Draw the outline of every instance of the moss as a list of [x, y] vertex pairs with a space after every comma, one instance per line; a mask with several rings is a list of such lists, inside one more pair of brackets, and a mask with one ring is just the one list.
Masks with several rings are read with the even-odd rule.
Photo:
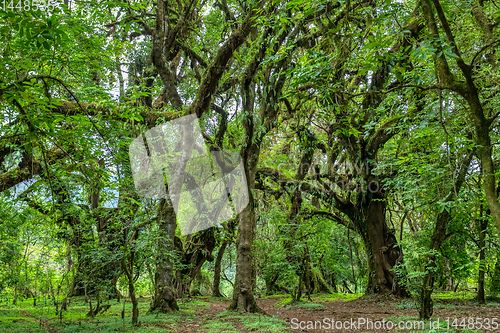
[[270, 316], [254, 314], [247, 314], [249, 313], [241, 314], [230, 311], [224, 311], [211, 320], [222, 321], [229, 321], [238, 326], [242, 326], [251, 331], [262, 332], [282, 332], [287, 330], [289, 326], [285, 320], [278, 318]]
[[238, 330], [229, 322], [212, 321], [202, 326], [205, 330], [206, 328], [208, 333], [229, 332], [238, 332]]
[[396, 307], [396, 309], [416, 309], [418, 308], [418, 304], [414, 301], [403, 299]]
[[327, 308], [324, 305], [315, 303], [299, 301], [300, 302], [290, 302], [284, 306], [288, 308], [298, 308], [310, 310], [323, 310]]
[[25, 320], [25, 321], [14, 322], [8, 323], [4, 322], [0, 322], [0, 331], [3, 333], [16, 333], [20, 332], [41, 333], [46, 333], [47, 331], [44, 327], [40, 327], [40, 325], [38, 322]]
[[438, 299], [462, 299], [471, 300], [475, 298], [476, 294], [475, 292], [471, 291], [461, 291], [459, 292], [437, 292], [433, 293], [433, 298]]
[[283, 306], [289, 303], [293, 300], [292, 297], [287, 297], [285, 298], [284, 298], [280, 300], [275, 303], [275, 306]]
[[364, 295], [363, 294], [363, 293], [352, 294], [344, 293], [333, 293], [331, 294], [322, 294], [312, 295], [311, 299], [312, 298], [313, 302], [318, 302], [337, 301], [339, 300], [344, 301], [350, 301], [358, 298]]

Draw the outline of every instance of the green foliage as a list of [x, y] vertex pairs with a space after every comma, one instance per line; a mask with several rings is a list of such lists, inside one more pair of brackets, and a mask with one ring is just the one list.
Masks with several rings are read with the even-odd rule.
[[[0, 8], [0, 264], [0, 296], [7, 306], [0, 313], [1, 331], [41, 331], [39, 320], [57, 323], [55, 309], [69, 293], [86, 294], [94, 304], [110, 304], [108, 311], [91, 320], [85, 316], [91, 306], [77, 297], [56, 326], [61, 331], [146, 331], [176, 330], [180, 321], [193, 321], [198, 310], [210, 306], [205, 298], [181, 303], [181, 313], [168, 316], [148, 314], [146, 301], [139, 302], [141, 327], [133, 327], [121, 318], [122, 304], [112, 304], [117, 291], [129, 299], [131, 286], [139, 299], [154, 295], [158, 257], [171, 259], [176, 287], [190, 284], [190, 293], [210, 295], [215, 268], [214, 254], [224, 240], [230, 242], [221, 263], [221, 293], [230, 298], [235, 284], [239, 224], [231, 232], [224, 222], [214, 227], [215, 238], [195, 240], [176, 231], [175, 250], [162, 252], [156, 198], [139, 198], [132, 177], [128, 148], [131, 141], [152, 127], [189, 112], [194, 101], [208, 102], [199, 122], [209, 149], [241, 153], [249, 181], [256, 171], [256, 184], [249, 184], [257, 220], [251, 245], [257, 298], [269, 293], [283, 295], [279, 307], [308, 291], [302, 278], [310, 278], [313, 303], [297, 302], [292, 305], [307, 310], [322, 310], [326, 301], [355, 299], [365, 291], [374, 268], [367, 225], [369, 204], [384, 201], [381, 220], [398, 242], [374, 251], [402, 250], [393, 271], [398, 281], [417, 298], [425, 275], [433, 272], [438, 290], [466, 289], [477, 285], [479, 269], [486, 271], [486, 292], [495, 298], [500, 292], [500, 260], [498, 239], [486, 198], [485, 182], [479, 144], [468, 98], [472, 95], [462, 93], [464, 79], [473, 80], [489, 132], [493, 170], [498, 169], [498, 121], [495, 116], [500, 103], [497, 41], [500, 18], [495, 2], [441, 1], [455, 41], [440, 30], [447, 27], [439, 22], [439, 36], [429, 32], [429, 24], [413, 25], [423, 14], [414, 1], [270, 1], [257, 6], [247, 37], [242, 25], [254, 1], [166, 2], [165, 17], [157, 18], [158, 3], [153, 1], [90, 1], [27, 9]], [[287, 325], [276, 318], [224, 314], [219, 319], [203, 318], [202, 329], [209, 331], [279, 331]], [[449, 212], [439, 250], [430, 250], [437, 219]], [[476, 150], [461, 189], [455, 187], [463, 159], [472, 149]], [[435, 59], [446, 60], [457, 86], [448, 88]], [[436, 299], [457, 298], [472, 299], [476, 294], [469, 291], [434, 293]], [[374, 180], [380, 187], [375, 200], [361, 183]], [[220, 56], [232, 35], [242, 46]], [[179, 217], [196, 208], [196, 203], [179, 207]], [[402, 310], [416, 307], [414, 301], [403, 301], [395, 307]], [[466, 63], [471, 78], [461, 75], [460, 59]], [[179, 111], [172, 102], [177, 93], [183, 105]], [[209, 81], [221, 70], [221, 80]], [[131, 280], [124, 273], [124, 266], [131, 270]], [[429, 259], [436, 259], [435, 268], [429, 268]], [[166, 28], [165, 37], [155, 30]], [[125, 303], [127, 317], [132, 305]], [[189, 275], [194, 266], [200, 273]], [[483, 234], [486, 246], [479, 244]], [[480, 252], [486, 258], [479, 264]]]
[[418, 308], [418, 304], [416, 302], [407, 300], [402, 300], [396, 307], [396, 309], [405, 309]]

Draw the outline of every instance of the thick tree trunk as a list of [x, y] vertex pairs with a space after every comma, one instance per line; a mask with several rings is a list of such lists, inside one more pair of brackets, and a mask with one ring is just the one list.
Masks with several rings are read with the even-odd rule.
[[384, 197], [381, 194], [368, 200], [368, 204], [361, 210], [366, 212], [365, 216], [366, 232], [361, 232], [365, 245], [369, 270], [369, 277], [367, 289], [366, 293], [372, 293], [393, 294], [400, 297], [407, 297], [408, 293], [404, 287], [400, 282], [394, 269], [398, 264], [402, 263], [402, 251], [397, 242], [393, 231], [389, 230], [386, 222], [385, 215], [386, 202]]
[[[253, 273], [252, 258], [252, 247], [256, 224], [256, 219], [253, 201], [253, 196], [249, 190], [250, 203], [239, 215], [240, 219], [237, 242], [236, 280], [235, 281], [232, 301], [229, 307], [230, 310], [234, 310], [240, 312], [265, 313], [256, 303], [253, 293], [253, 283], [252, 279]], [[255, 180], [253, 179], [247, 184], [253, 184]]]
[[[303, 201], [301, 189], [296, 188], [291, 196], [291, 206], [288, 218], [290, 222], [288, 228], [284, 228], [285, 239], [284, 248], [287, 255], [287, 259], [293, 267], [299, 262], [299, 266], [295, 273], [300, 276], [299, 280], [303, 283], [307, 291], [309, 301], [312, 290], [311, 271], [311, 258], [307, 247], [299, 252], [293, 250], [293, 246], [297, 243], [296, 234], [300, 226], [301, 220], [299, 216]], [[301, 148], [303, 152], [301, 159], [294, 178], [299, 181], [303, 181], [308, 173], [311, 167], [316, 149], [317, 141], [316, 136], [304, 127], [297, 130], [302, 141]], [[302, 295], [300, 281], [295, 301], [300, 301]], [[297, 242], [304, 242], [307, 240], [300, 240]], [[315, 172], [319, 173], [319, 169]]]
[[158, 208], [158, 219], [160, 234], [158, 245], [158, 256], [156, 259], [155, 286], [155, 294], [149, 311], [158, 311], [162, 313], [166, 313], [179, 310], [176, 300], [176, 293], [173, 284], [173, 255], [174, 247], [173, 243], [175, 235], [176, 223], [176, 218], [174, 209], [170, 201], [165, 199], [161, 199]]
[[477, 129], [478, 132], [483, 131], [488, 131], [488, 138], [484, 138], [483, 140], [477, 140], [478, 147], [478, 154], [481, 160], [481, 164], [484, 177], [483, 186], [493, 222], [497, 229], [499, 239], [500, 237], [500, 202], [498, 201], [496, 185], [496, 176], [495, 178], [496, 168], [492, 156], [492, 149], [491, 142], [489, 138], [489, 127]]
[[183, 267], [177, 271], [174, 283], [178, 293], [178, 297], [183, 297], [184, 293], [189, 295], [192, 283], [199, 274], [203, 265], [207, 261], [213, 261], [214, 259], [212, 253], [216, 245], [213, 227], [192, 235], [188, 236], [185, 240], [186, 248], [182, 245], [182, 242], [178, 237], [175, 243], [177, 250], [182, 253], [180, 266]]
[[135, 292], [135, 288], [133, 280], [133, 277], [132, 280], [129, 280], [129, 292], [133, 308], [132, 313], [132, 323], [133, 325], [137, 325], [138, 323], [139, 309], [138, 311], [138, 303]]
[[[237, 239], [237, 248], [236, 275], [233, 292], [233, 299], [228, 309], [240, 312], [265, 313], [257, 304], [254, 298], [253, 291], [253, 262], [252, 247], [255, 236], [256, 218], [254, 198], [255, 182], [258, 160], [260, 152], [260, 143], [261, 138], [251, 144], [253, 133], [251, 124], [251, 116], [244, 121], [244, 125], [246, 133], [247, 146], [243, 148], [242, 153], [243, 164], [245, 168], [245, 174], [248, 190], [248, 205], [238, 214], [239, 224]], [[253, 110], [254, 96], [250, 88], [243, 86], [245, 92], [244, 103], [244, 110], [250, 115]]]
[[435, 278], [435, 274], [430, 272], [432, 269], [436, 269], [436, 264], [434, 260], [425, 268], [428, 272], [424, 277], [422, 284], [422, 288], [420, 296], [419, 314], [419, 318], [423, 320], [430, 319], [433, 313], [433, 306], [432, 293], [434, 288]]
[[[300, 226], [300, 219], [298, 216], [302, 206], [302, 194], [300, 190], [296, 189], [293, 193], [291, 199], [291, 207], [289, 217], [289, 227], [284, 229], [284, 234], [285, 240], [284, 247], [287, 259], [292, 266], [299, 264], [295, 272], [299, 277], [299, 283], [296, 295], [293, 301], [300, 301], [302, 294], [302, 286], [303, 284], [306, 288], [309, 300], [310, 298], [311, 289], [310, 272], [310, 261], [309, 252], [306, 250], [300, 250], [298, 251], [293, 248], [296, 243], [296, 235], [297, 231]], [[304, 178], [307, 173], [308, 168], [304, 171], [298, 171], [295, 178], [301, 180]], [[299, 170], [304, 167], [302, 162], [299, 166]]]
[[249, 203], [239, 214], [239, 226], [237, 240], [236, 276], [233, 293], [233, 298], [228, 310], [234, 310], [240, 312], [261, 313], [265, 313], [257, 304], [254, 298], [253, 291], [253, 262], [252, 245], [255, 237], [256, 217], [254, 202], [255, 179], [257, 163], [260, 149], [254, 145], [249, 148], [247, 157], [244, 160], [246, 181], [247, 180]]
[[226, 239], [221, 245], [216, 258], [214, 272], [214, 276], [212, 292], [212, 296], [215, 297], [222, 297], [221, 293], [220, 292], [220, 279], [221, 273], [222, 259], [228, 243]]

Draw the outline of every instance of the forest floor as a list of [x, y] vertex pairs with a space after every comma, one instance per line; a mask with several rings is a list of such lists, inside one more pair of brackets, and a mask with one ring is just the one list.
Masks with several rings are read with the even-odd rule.
[[[0, 333], [29, 332], [158, 332], [206, 332], [210, 333], [229, 332], [326, 332], [330, 331], [345, 332], [469, 332], [499, 331], [491, 318], [500, 318], [500, 303], [489, 302], [482, 307], [472, 300], [472, 293], [459, 293], [438, 293], [434, 295], [434, 316], [431, 329], [429, 321], [425, 322], [425, 328], [418, 327], [418, 313], [415, 302], [410, 299], [402, 300], [387, 296], [378, 297], [347, 294], [321, 294], [312, 296], [312, 302], [291, 303], [291, 298], [281, 295], [259, 298], [256, 303], [270, 315], [243, 315], [226, 311], [230, 300], [210, 297], [196, 297], [179, 301], [180, 311], [172, 314], [147, 314], [150, 300], [146, 298], [140, 298], [139, 328], [130, 325], [131, 303], [110, 301], [110, 308], [92, 319], [87, 317], [88, 305], [82, 298], [73, 298], [68, 307], [68, 311], [63, 313], [62, 317], [56, 316], [54, 305], [39, 301], [37, 307], [33, 307], [32, 300], [19, 301], [16, 306], [2, 302], [0, 306]], [[120, 317], [125, 306], [125, 318]], [[485, 329], [488, 321], [488, 317], [490, 329]], [[479, 323], [483, 324], [483, 329], [479, 329]], [[474, 318], [473, 322], [467, 318]]]

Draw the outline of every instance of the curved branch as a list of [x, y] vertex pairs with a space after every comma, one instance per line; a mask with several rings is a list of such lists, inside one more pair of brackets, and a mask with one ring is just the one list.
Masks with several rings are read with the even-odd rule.
[[321, 216], [336, 222], [356, 232], [358, 231], [354, 228], [354, 224], [342, 217], [335, 213], [324, 211], [303, 210], [300, 214], [300, 216], [311, 218], [315, 216]]
[[[28, 164], [24, 160], [19, 163], [17, 167], [2, 174], [0, 174], [0, 193], [18, 184], [31, 179], [34, 175], [39, 175], [43, 172], [42, 161], [40, 160], [31, 160]], [[53, 148], [47, 152], [47, 159], [44, 164], [49, 165], [53, 164], [54, 162], [63, 158], [67, 155], [63, 150], [57, 148]]]

